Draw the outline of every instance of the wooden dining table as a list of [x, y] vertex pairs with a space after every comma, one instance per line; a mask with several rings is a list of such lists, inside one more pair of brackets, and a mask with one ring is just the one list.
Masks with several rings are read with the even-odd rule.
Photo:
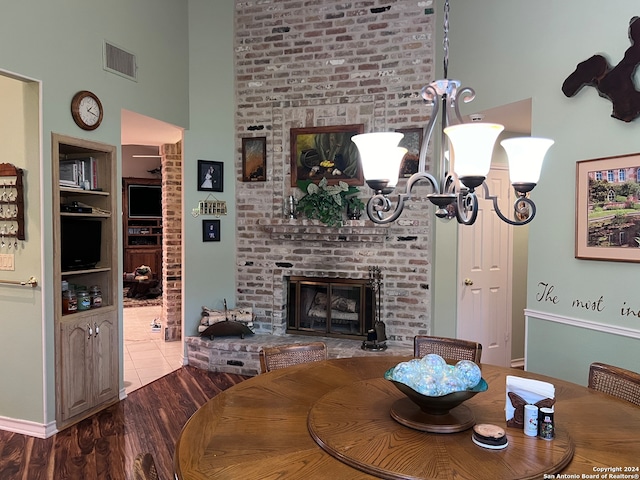
[[[520, 370], [482, 364], [482, 375], [489, 387], [462, 404], [472, 412], [475, 423], [497, 425], [506, 431], [508, 446], [503, 449], [485, 449], [472, 441], [472, 429], [447, 433], [434, 433], [405, 426], [391, 416], [391, 407], [406, 397], [389, 381], [384, 379], [384, 372], [409, 357], [373, 356], [336, 359], [294, 366], [259, 375], [234, 386], [211, 399], [195, 413], [185, 425], [177, 442], [174, 460], [176, 479], [183, 480], [225, 479], [317, 479], [346, 480], [381, 478], [398, 479], [540, 479], [562, 478], [557, 474], [578, 475], [572, 478], [640, 478], [640, 407], [573, 383]], [[550, 382], [555, 386], [556, 402], [554, 407], [555, 439], [549, 440], [524, 435], [522, 429], [507, 427], [505, 418], [506, 380], [507, 374]]]

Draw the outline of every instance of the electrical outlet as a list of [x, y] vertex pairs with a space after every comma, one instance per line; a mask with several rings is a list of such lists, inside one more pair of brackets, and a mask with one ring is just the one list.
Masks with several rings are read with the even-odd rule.
[[13, 271], [15, 270], [14, 259], [14, 254], [0, 254], [0, 270], [3, 271]]

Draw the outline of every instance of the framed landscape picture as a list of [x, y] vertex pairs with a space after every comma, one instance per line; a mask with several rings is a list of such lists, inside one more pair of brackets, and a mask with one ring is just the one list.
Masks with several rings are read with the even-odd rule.
[[351, 141], [351, 137], [364, 132], [364, 124], [301, 128], [292, 128], [290, 132], [291, 156], [291, 186], [297, 186], [297, 180], [310, 180], [317, 184], [323, 177], [327, 179], [329, 185], [333, 185], [341, 181], [353, 186], [364, 185], [363, 173], [356, 145]]
[[249, 138], [242, 138], [242, 182], [261, 182], [266, 181], [266, 137], [251, 137]]
[[214, 161], [202, 160], [198, 160], [198, 167], [197, 171], [198, 177], [198, 191], [208, 191], [223, 192], [223, 163]]
[[632, 262], [640, 262], [640, 154], [629, 155], [582, 161], [577, 162], [575, 257], [583, 259]]

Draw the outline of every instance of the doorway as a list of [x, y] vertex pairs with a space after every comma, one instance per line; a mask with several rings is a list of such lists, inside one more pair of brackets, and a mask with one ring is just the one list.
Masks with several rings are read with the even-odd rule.
[[[182, 366], [184, 358], [184, 346], [179, 334], [182, 322], [180, 304], [177, 309], [171, 302], [162, 297], [181, 299], [181, 295], [171, 295], [177, 290], [181, 294], [181, 281], [176, 282], [175, 278], [181, 279], [181, 272], [176, 274], [174, 265], [181, 265], [171, 257], [176, 254], [175, 239], [168, 240], [174, 245], [169, 253], [163, 227], [169, 225], [180, 225], [181, 195], [173, 195], [163, 178], [168, 176], [182, 178], [182, 129], [136, 113], [122, 110], [122, 179], [135, 178], [135, 183], [147, 193], [151, 187], [161, 190], [160, 200], [155, 194], [155, 202], [161, 202], [162, 215], [144, 209], [150, 209], [150, 204], [142, 205], [143, 209], [136, 213], [139, 226], [126, 224], [123, 228], [123, 250], [125, 254], [123, 269], [125, 276], [134, 274], [138, 265], [130, 266], [137, 262], [150, 267], [149, 278], [142, 283], [156, 282], [161, 293], [159, 297], [147, 296], [135, 302], [124, 299], [123, 320], [124, 380], [127, 394]], [[152, 256], [140, 257], [141, 250], [151, 247], [147, 243], [154, 238], [157, 244]], [[125, 239], [130, 237], [135, 245], [128, 249]], [[181, 243], [176, 255], [181, 256]], [[123, 202], [123, 214], [128, 209]], [[168, 272], [165, 263], [171, 267]]]
[[[512, 227], [501, 221], [492, 211], [492, 202], [484, 200], [481, 188], [479, 194], [479, 215], [475, 226], [458, 226], [458, 302], [456, 335], [460, 338], [474, 339], [483, 344], [483, 362], [504, 366], [520, 367], [524, 365], [524, 346], [525, 322], [524, 311], [526, 304], [528, 248], [528, 226]], [[492, 194], [499, 197], [501, 210], [508, 213], [515, 198], [509, 179], [506, 155], [499, 141], [510, 136], [529, 136], [531, 132], [531, 98], [481, 112], [484, 122], [505, 124], [505, 133], [500, 137], [494, 150], [494, 156], [487, 183]]]

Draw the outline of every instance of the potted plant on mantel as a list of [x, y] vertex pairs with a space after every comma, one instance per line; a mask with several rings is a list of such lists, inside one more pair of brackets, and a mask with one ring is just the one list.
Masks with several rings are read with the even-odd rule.
[[364, 204], [357, 196], [360, 190], [356, 187], [347, 185], [345, 182], [341, 181], [336, 185], [328, 185], [327, 179], [323, 177], [317, 185], [310, 180], [300, 181], [297, 182], [298, 188], [307, 194], [298, 200], [297, 211], [310, 219], [316, 219], [329, 226], [337, 227], [342, 226], [345, 213], [348, 207], [351, 212], [362, 211], [364, 208]]

